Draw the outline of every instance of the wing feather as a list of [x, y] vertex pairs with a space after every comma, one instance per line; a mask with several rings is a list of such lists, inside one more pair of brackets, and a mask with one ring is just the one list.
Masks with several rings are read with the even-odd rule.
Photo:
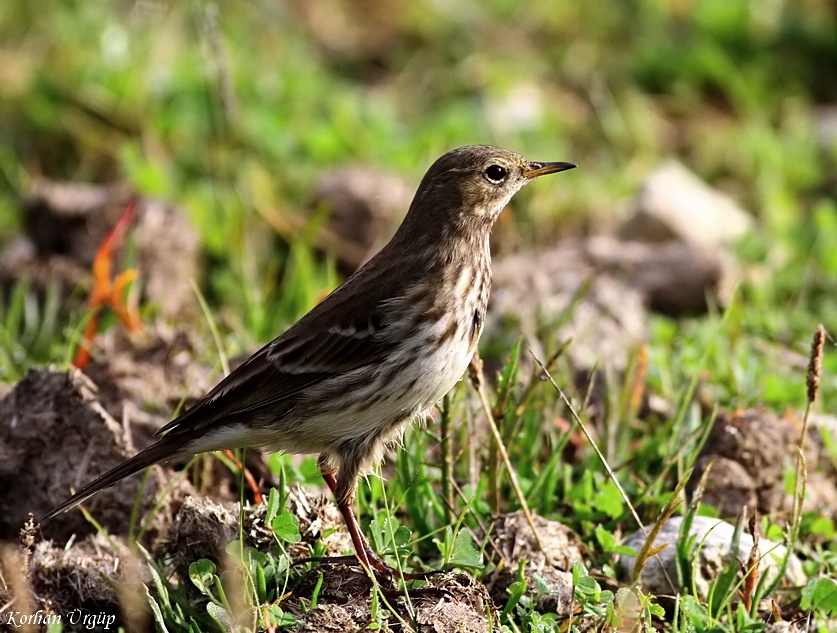
[[365, 283], [366, 293], [352, 293], [352, 284], [348, 282], [329, 295], [325, 300], [278, 338], [265, 346], [227, 376], [202, 399], [188, 410], [159, 430], [157, 434], [173, 435], [190, 434], [197, 430], [241, 420], [242, 416], [269, 408], [278, 420], [291, 411], [300, 394], [305, 390], [336, 375], [381, 362], [385, 358], [387, 347], [383, 340], [389, 323], [384, 311], [391, 300], [406, 291], [404, 286], [398, 286], [385, 277], [381, 284]]

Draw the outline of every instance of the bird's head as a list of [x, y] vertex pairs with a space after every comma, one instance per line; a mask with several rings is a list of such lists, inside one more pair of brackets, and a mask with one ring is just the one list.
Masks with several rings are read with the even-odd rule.
[[408, 226], [433, 224], [443, 228], [469, 230], [479, 226], [490, 228], [514, 194], [535, 177], [575, 168], [575, 164], [567, 162], [535, 162], [513, 152], [501, 148], [484, 145], [473, 145], [459, 148], [446, 153], [431, 166], [422, 180], [404, 223]]

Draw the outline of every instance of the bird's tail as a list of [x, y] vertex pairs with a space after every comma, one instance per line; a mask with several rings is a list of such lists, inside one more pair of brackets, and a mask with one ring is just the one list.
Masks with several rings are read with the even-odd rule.
[[127, 477], [157, 463], [168, 460], [181, 454], [184, 443], [181, 438], [171, 437], [165, 437], [97, 478], [88, 484], [46, 515], [41, 521], [45, 521], [82, 503], [100, 491], [113, 485]]

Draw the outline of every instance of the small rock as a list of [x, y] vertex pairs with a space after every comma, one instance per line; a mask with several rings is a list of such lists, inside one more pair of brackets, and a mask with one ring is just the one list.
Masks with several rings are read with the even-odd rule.
[[140, 277], [146, 301], [154, 303], [163, 316], [176, 317], [182, 322], [183, 316], [195, 314], [197, 309], [192, 283], [200, 281], [202, 276], [199, 264], [201, 249], [200, 239], [185, 211], [171, 203], [150, 199], [143, 199], [138, 203], [136, 227], [134, 235], [138, 249]]
[[607, 273], [625, 281], [628, 285], [641, 293], [648, 308], [671, 317], [702, 314], [708, 310], [708, 301], [723, 305], [727, 303], [733, 283], [732, 264], [720, 250], [694, 246], [682, 241], [674, 240], [652, 244], [634, 241], [621, 241], [610, 237], [601, 236], [590, 238], [585, 245], [585, 253], [593, 268], [601, 273]]
[[[16, 621], [4, 619], [3, 631], [48, 630], [47, 625], [60, 621], [65, 631], [110, 630], [149, 631], [152, 620], [144, 585], [152, 586], [147, 564], [116, 539], [99, 532], [88, 536], [70, 546], [57, 545], [50, 541], [33, 542], [36, 532], [33, 524], [31, 531], [21, 537], [23, 546], [16, 550], [10, 546], [4, 552], [0, 565], [5, 582], [0, 583], [0, 599], [6, 607], [2, 612]], [[29, 614], [33, 616], [29, 623], [36, 626], [27, 627], [24, 620]]]
[[264, 525], [265, 506], [246, 506], [242, 517], [236, 504], [220, 504], [202, 497], [189, 496], [184, 500], [157, 549], [158, 557], [167, 561], [182, 578], [188, 578], [189, 564], [202, 558], [221, 559], [227, 545], [243, 534], [245, 545], [266, 552], [275, 543], [272, 531]]
[[[465, 574], [446, 573], [430, 575], [425, 586], [411, 592], [409, 612], [403, 600], [396, 599], [401, 592], [397, 589], [391, 590], [387, 605], [397, 613], [391, 614], [380, 606], [373, 616], [369, 598], [371, 585], [367, 575], [358, 566], [328, 565], [311, 571], [297, 583], [292, 594], [282, 607], [297, 617], [297, 633], [369, 631], [370, 622], [375, 621], [376, 629], [382, 633], [403, 631], [402, 621], [415, 622], [417, 631], [432, 633], [486, 633], [500, 630], [499, 617], [484, 586]], [[310, 608], [310, 597], [315, 585], [319, 585], [317, 608]]]
[[372, 0], [358, 0], [351, 2], [332, 0], [314, 3], [301, 0], [295, 0], [287, 4], [294, 12], [294, 21], [305, 29], [307, 36], [320, 48], [327, 63], [337, 64], [346, 71], [350, 68], [365, 74], [372, 73], [391, 64], [396, 57], [392, 50], [405, 38], [403, 17], [410, 8], [406, 0], [393, 0], [383, 3]]
[[[572, 338], [567, 354], [576, 368], [587, 369], [606, 361], [611, 369], [625, 369], [631, 354], [646, 340], [647, 308], [673, 317], [703, 313], [708, 309], [708, 301], [724, 305], [731, 285], [731, 265], [722, 253], [675, 240], [660, 244], [621, 241], [608, 236], [597, 236], [584, 241], [568, 240], [540, 253], [522, 253], [498, 259], [494, 264], [493, 289], [488, 312], [484, 339], [491, 345], [504, 335], [504, 330], [511, 330], [515, 339], [522, 333], [537, 352], [539, 341], [548, 338], [561, 341]], [[513, 341], [502, 341], [505, 348]]]
[[368, 615], [365, 609], [359, 609], [352, 605], [345, 606], [337, 603], [328, 603], [324, 604], [318, 604], [316, 608], [307, 610], [298, 616], [295, 633], [359, 633], [364, 630]]
[[[810, 626], [805, 626], [797, 622], [784, 621], [772, 623], [766, 630], [765, 633], [806, 633], [810, 631], [812, 633], [815, 631], [820, 630], [815, 627], [815, 621], [812, 620], [809, 622]], [[827, 627], [825, 630], [828, 631]]]
[[171, 414], [180, 406], [189, 407], [208, 391], [217, 379], [212, 368], [198, 361], [194, 337], [184, 329], [175, 329], [159, 322], [151, 324], [141, 332], [130, 332], [123, 328], [112, 328], [98, 335], [94, 341], [91, 361], [85, 368], [85, 373], [96, 383], [98, 399], [115, 419], [123, 419], [127, 415], [130, 419], [134, 446], [144, 448], [154, 441], [153, 434], [171, 419]]
[[38, 180], [23, 201], [23, 213], [25, 232], [36, 248], [38, 255], [65, 254], [85, 265], [91, 264], [102, 240], [110, 229], [115, 225], [131, 200], [132, 192], [126, 185], [98, 185], [82, 183]]
[[636, 200], [634, 214], [624, 222], [619, 232], [620, 238], [645, 242], [662, 242], [673, 239], [681, 240], [696, 247], [714, 249], [728, 245], [739, 239], [752, 229], [754, 223], [750, 215], [726, 195], [709, 187], [690, 171], [677, 162], [670, 162], [655, 171], [647, 178]]
[[[709, 469], [701, 502], [715, 507], [722, 518], [733, 519], [740, 515], [745, 504], [749, 508], [755, 507], [760, 513], [777, 517], [791, 509], [793, 500], [785, 489], [785, 469], [796, 459], [802, 422], [790, 415], [780, 416], [764, 409], [751, 409], [719, 415], [696, 462], [695, 471], [687, 486], [687, 492], [691, 497], [707, 468]], [[805, 441], [805, 451], [808, 474], [807, 495], [802, 507], [804, 511], [814, 511], [833, 517], [836, 511], [837, 487], [835, 483], [835, 468], [823, 446], [817, 424], [812, 424]]]
[[309, 494], [302, 488], [297, 486], [288, 490], [288, 508], [298, 518], [301, 541], [290, 548], [292, 556], [303, 558], [307, 556], [310, 549], [318, 540], [324, 548], [324, 556], [354, 555], [354, 548], [343, 518], [331, 497]]
[[642, 294], [610, 276], [597, 274], [594, 268], [585, 263], [583, 244], [568, 242], [551, 250], [536, 254], [521, 253], [495, 263], [493, 289], [486, 322], [485, 341], [496, 341], [511, 322], [514, 339], [523, 334], [538, 353], [538, 342], [546, 336], [559, 341], [573, 338], [567, 353], [576, 367], [589, 368], [606, 360], [612, 369], [625, 369], [630, 354], [646, 337], [646, 314]]
[[[188, 575], [188, 565], [199, 558], [218, 558], [228, 544], [243, 534], [245, 545], [267, 552], [275, 543], [272, 531], [265, 523], [266, 504], [245, 505], [243, 514], [236, 503], [223, 504], [201, 497], [188, 496], [184, 501], [159, 546], [160, 552], [184, 578]], [[301, 559], [309, 556], [311, 547], [318, 541], [325, 547], [324, 556], [338, 556], [348, 553], [353, 555], [353, 547], [344, 523], [334, 503], [320, 495], [309, 495], [300, 486], [288, 490], [288, 508], [298, 518], [301, 540], [288, 548], [291, 557]], [[333, 532], [323, 539], [325, 531]], [[243, 520], [243, 529], [239, 530]]]
[[[701, 499], [701, 503], [714, 507], [720, 515], [734, 521], [746, 509], [764, 509], [764, 505], [759, 506], [759, 498], [758, 494], [764, 490], [764, 486], [751, 475], [747, 467], [736, 460], [717, 455], [711, 458], [711, 468], [707, 478], [704, 483], [705, 487]], [[690, 494], [694, 492], [692, 482], [697, 485], [698, 478], [702, 476], [709, 462], [701, 458], [688, 488]], [[772, 491], [775, 481], [771, 480], [767, 488]], [[770, 501], [765, 497], [764, 502]]]
[[825, 105], [815, 109], [814, 114], [814, 122], [818, 144], [825, 150], [832, 150], [837, 142], [837, 105]]
[[447, 573], [429, 578], [428, 587], [440, 590], [446, 599], [433, 598], [420, 600], [415, 618], [420, 630], [438, 633], [455, 632], [470, 633], [480, 633], [500, 630], [499, 616], [485, 587], [467, 574]]
[[[107, 234], [117, 223], [135, 194], [124, 184], [97, 185], [42, 180], [37, 182], [23, 202], [25, 235], [6, 247], [0, 255], [0, 284], [7, 286], [22, 278], [28, 278], [40, 292], [54, 281], [60, 282], [65, 295], [69, 295], [90, 272], [97, 251]], [[198, 262], [200, 243], [186, 213], [173, 205], [150, 199], [141, 199], [137, 204], [135, 223], [129, 232], [137, 244], [138, 266], [145, 299], [156, 304], [164, 316], [180, 316], [195, 309], [191, 281], [200, 277]]]
[[522, 82], [514, 85], [501, 97], [489, 97], [486, 104], [487, 115], [492, 130], [499, 134], [504, 135], [518, 133], [523, 130], [535, 129], [542, 124], [543, 117], [546, 110], [546, 101], [542, 84], [533, 82]]
[[[490, 530], [491, 540], [508, 567], [514, 567], [517, 561], [524, 560], [542, 570], [547, 564], [547, 555], [541, 549], [523, 512], [520, 511], [498, 517]], [[570, 570], [574, 561], [583, 559], [584, 546], [577, 535], [569, 528], [559, 522], [546, 519], [534, 514], [532, 518], [542, 545], [548, 554], [552, 566], [565, 571]]]
[[[95, 386], [81, 373], [56, 372], [31, 370], [0, 403], [0, 538], [13, 540], [31, 512], [37, 520], [67, 498], [71, 492], [130, 456], [125, 429], [111, 417], [98, 400]], [[98, 522], [112, 534], [124, 534], [128, 532], [135, 500], [143, 484], [140, 517], [156, 503], [168, 481], [161, 468], [154, 466], [144, 485], [141, 476], [129, 478], [85, 501], [85, 507]], [[65, 541], [73, 535], [83, 536], [96, 530], [76, 508], [44, 522], [41, 528], [47, 538]], [[162, 518], [171, 510], [167, 501], [158, 516]]]
[[[711, 583], [724, 568], [737, 564], [733, 557], [737, 556], [742, 562], [747, 560], [753, 545], [753, 539], [749, 534], [741, 533], [738, 550], [733, 553], [732, 544], [734, 526], [719, 519], [695, 516], [689, 534], [695, 537], [692, 553], [697, 552], [697, 559], [692, 567], [695, 587], [700, 600], [706, 600]], [[669, 545], [648, 560], [641, 574], [642, 591], [657, 596], [670, 596], [682, 592], [691, 593], [691, 587], [671, 586], [677, 581], [676, 548], [684, 517], [672, 517], [665, 524], [654, 542], [654, 546]], [[775, 579], [787, 550], [784, 546], [765, 539], [759, 539], [759, 575], [770, 580]], [[800, 560], [792, 553], [783, 580], [786, 585], [803, 586], [807, 580]], [[625, 545], [638, 552], [647, 540], [644, 531], [638, 531], [626, 539]], [[625, 576], [630, 579], [634, 573], [635, 556], [622, 556], [621, 561], [625, 569]], [[649, 532], [653, 526], [645, 526], [645, 533]]]
[[[533, 519], [542, 543], [550, 558], [551, 564], [547, 563], [546, 556], [539, 546], [523, 513], [517, 512], [497, 518], [489, 533], [489, 539], [504, 562], [493, 575], [489, 585], [489, 592], [497, 605], [505, 604], [509, 599], [508, 589], [517, 578], [519, 561], [525, 561], [524, 576], [528, 579], [531, 593], [537, 594], [538, 610], [566, 616], [572, 615], [575, 606], [572, 574], [570, 570], [573, 562], [583, 558], [583, 545], [572, 530], [560, 523], [535, 515]], [[540, 593], [538, 587], [546, 588]]]
[[50, 605], [50, 610], [60, 615], [82, 605], [94, 605], [108, 608], [112, 613], [118, 610], [119, 598], [115, 583], [115, 565], [119, 555], [102, 536], [93, 536], [92, 540], [97, 543], [92, 551], [88, 544], [80, 543], [68, 549], [57, 547], [50, 541], [39, 542], [34, 550], [30, 566], [32, 573], [32, 587], [38, 596], [44, 596]]
[[391, 236], [395, 223], [406, 213], [412, 198], [412, 191], [403, 179], [365, 166], [351, 166], [326, 173], [317, 187], [311, 206], [316, 209], [325, 208], [328, 213], [328, 222], [320, 237], [320, 244], [336, 254], [339, 264], [349, 274], [357, 269], [386, 243]]

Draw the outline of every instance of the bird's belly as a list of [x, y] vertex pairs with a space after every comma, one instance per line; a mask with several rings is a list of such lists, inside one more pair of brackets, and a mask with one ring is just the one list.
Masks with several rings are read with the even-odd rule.
[[310, 397], [298, 405], [298, 423], [287, 430], [301, 439], [298, 443], [285, 441], [282, 448], [288, 452], [324, 452], [346, 442], [381, 433], [410, 421], [428, 410], [454, 386], [466, 370], [473, 352], [469, 339], [471, 323], [458, 324], [453, 334], [440, 341], [442, 323], [438, 324], [423, 335], [406, 338], [393, 352], [386, 362], [375, 368], [360, 368], [326, 381], [317, 388], [309, 392]]
[[412, 379], [416, 381], [411, 390], [416, 403], [416, 409], [420, 412], [427, 410], [444, 397], [462, 377], [467, 368], [474, 351], [467, 339], [467, 333], [463, 332], [461, 337], [457, 336], [457, 341], [444, 345], [427, 355], [415, 357], [412, 368], [414, 375]]
[[392, 365], [382, 366], [373, 373], [357, 370], [328, 380], [309, 392], [282, 421], [277, 423], [270, 415], [247, 426], [237, 425], [227, 426], [196, 444], [195, 451], [216, 450], [223, 447], [250, 445], [288, 453], [316, 454], [336, 451], [346, 444], [377, 436], [388, 435], [424, 413], [443, 397], [463, 375], [472, 354], [467, 345], [441, 347], [429, 354], [417, 354], [409, 359], [405, 352], [398, 361], [402, 370], [386, 375]]

